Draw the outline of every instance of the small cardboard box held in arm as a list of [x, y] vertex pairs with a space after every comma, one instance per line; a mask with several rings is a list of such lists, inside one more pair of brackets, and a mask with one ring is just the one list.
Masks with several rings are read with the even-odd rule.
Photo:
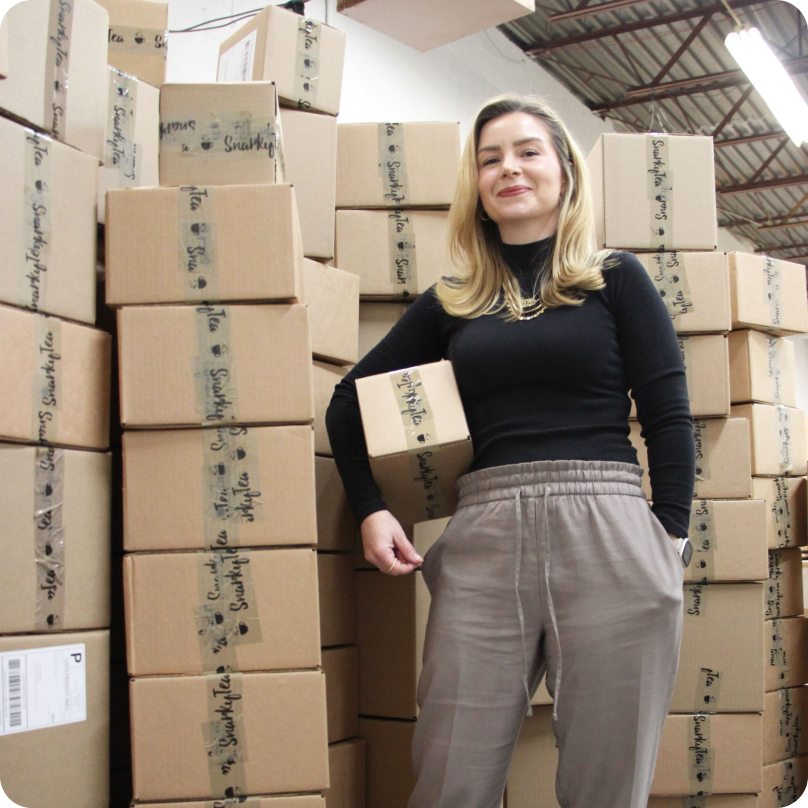
[[0, 387], [0, 437], [16, 441], [53, 444], [82, 448], [105, 449], [109, 442], [110, 359], [111, 337], [106, 332], [53, 318], [0, 305], [0, 343], [4, 348], [0, 355], [0, 373], [5, 381]]
[[363, 300], [399, 300], [412, 297], [425, 291], [437, 281], [441, 275], [451, 274], [447, 239], [448, 213], [444, 211], [423, 211], [397, 209], [384, 211], [368, 210], [337, 210], [336, 215], [336, 240], [337, 262], [341, 268], [360, 277], [360, 295]]
[[276, 86], [270, 82], [211, 84], [164, 84], [160, 94], [160, 184], [164, 186], [262, 184], [284, 182]]
[[110, 534], [111, 454], [9, 444], [0, 444], [0, 542], [4, 563], [0, 568], [0, 589], [3, 593], [3, 607], [0, 611], [0, 634], [107, 628], [110, 624]]
[[330, 786], [324, 793], [326, 808], [355, 808], [366, 805], [366, 742], [359, 737], [329, 745], [329, 758]]
[[803, 615], [794, 617], [768, 620], [765, 621], [768, 648], [766, 672], [766, 692], [788, 687], [800, 686], [808, 682], [808, 617]]
[[795, 804], [804, 793], [808, 782], [808, 757], [801, 757], [763, 766], [763, 785], [762, 792], [758, 796], [757, 808], [777, 808]]
[[313, 545], [317, 542], [312, 427], [304, 426], [228, 427], [200, 430], [125, 431], [123, 435], [124, 499], [124, 550], [131, 551], [224, 549], [233, 546]]
[[270, 5], [243, 25], [220, 45], [217, 78], [221, 82], [273, 81], [277, 85], [279, 97], [285, 105], [305, 110], [318, 111], [335, 116], [339, 113], [346, 37], [342, 31], [278, 6]]
[[109, 65], [159, 89], [165, 81], [167, 51], [168, 3], [154, 0], [95, 0], [109, 12], [108, 55]]
[[673, 252], [636, 253], [637, 258], [649, 274], [665, 303], [677, 334], [695, 333], [728, 332], [731, 327], [731, 312], [728, 262], [726, 253], [716, 252]]
[[356, 599], [354, 577], [354, 562], [352, 554], [317, 552], [321, 643], [323, 648], [341, 645], [351, 645], [356, 643]]
[[334, 256], [335, 222], [337, 123], [334, 117], [296, 110], [282, 109], [280, 113], [283, 132], [283, 154], [285, 179], [295, 187], [300, 218], [304, 253], [308, 258], [329, 259]]
[[773, 549], [768, 551], [769, 569], [769, 574], [766, 586], [766, 604], [765, 615], [766, 619], [798, 616], [803, 614], [804, 610], [802, 567], [802, 553], [799, 547], [780, 549]]
[[[328, 786], [328, 773], [325, 678], [321, 670], [312, 671], [227, 673], [205, 676], [148, 677], [130, 680], [134, 798], [138, 802], [189, 799], [208, 800], [236, 795], [320, 791]], [[206, 742], [215, 746], [217, 738], [237, 749], [237, 755], [209, 755]]]
[[366, 808], [407, 808], [410, 798], [415, 786], [415, 779], [412, 767], [411, 752], [413, 734], [415, 726], [415, 721], [397, 721], [381, 718], [371, 718], [361, 717], [360, 722], [360, 736], [366, 743]]
[[685, 584], [684, 593], [682, 643], [677, 677], [670, 707], [670, 713], [718, 712], [725, 713], [760, 712], [763, 708], [765, 653], [764, 626], [761, 617], [764, 607], [764, 586], [760, 583], [730, 583], [694, 584]]
[[736, 714], [722, 713], [713, 715], [704, 714], [678, 715], [669, 714], [663, 727], [650, 794], [654, 796], [676, 796], [696, 792], [720, 794], [755, 794], [761, 791], [762, 717], [759, 713]]
[[208, 673], [219, 669], [245, 671], [315, 668], [321, 662], [316, 552], [311, 548], [250, 550], [235, 548], [219, 552], [169, 553], [125, 555], [123, 563], [128, 672], [132, 676]]
[[[84, 691], [86, 719], [65, 724], [48, 726], [54, 715], [45, 709], [45, 717], [33, 710], [33, 720], [44, 718], [42, 728], [0, 735], [0, 780], [6, 796], [11, 803], [34, 808], [56, 806], [67, 808], [98, 808], [109, 804], [109, 746], [110, 742], [109, 655], [109, 630], [41, 635], [11, 636], [0, 637], [0, 654], [80, 644], [84, 644], [82, 681]], [[58, 677], [66, 672], [43, 654], [40, 658], [28, 656], [30, 664], [28, 682], [35, 694], [38, 685]], [[82, 698], [77, 687], [71, 696], [65, 695], [65, 701]], [[47, 679], [37, 679], [37, 666]], [[65, 714], [69, 711], [62, 705]]]
[[106, 234], [106, 302], [110, 305], [204, 301], [273, 301], [302, 302], [303, 292], [301, 272], [302, 246], [294, 190], [289, 184], [263, 185], [162, 187], [112, 191], [107, 195], [108, 215]]
[[450, 361], [443, 361], [358, 379], [357, 392], [371, 468], [388, 507], [403, 526], [452, 515], [457, 505], [455, 481], [467, 471], [471, 463], [473, 451], [460, 396]]
[[645, 251], [715, 250], [717, 237], [713, 140], [707, 136], [619, 133], [607, 133], [601, 135], [586, 160], [592, 181], [597, 247]]
[[118, 313], [121, 402], [121, 421], [126, 427], [145, 426], [311, 423], [314, 413], [312, 394], [310, 338], [307, 307], [300, 305], [216, 305], [206, 306], [123, 307]]
[[733, 404], [753, 402], [797, 407], [795, 369], [794, 344], [788, 340], [752, 330], [731, 331], [728, 336], [729, 348], [731, 400]]
[[459, 124], [454, 122], [409, 122], [405, 123], [374, 123], [340, 124], [337, 130], [337, 171], [336, 204], [338, 208], [381, 208], [448, 207], [453, 199], [460, 156]]
[[106, 223], [106, 194], [109, 189], [154, 186], [159, 186], [160, 91], [144, 82], [110, 67], [108, 71], [109, 85], [104, 159], [98, 175], [97, 219], [100, 224]]
[[764, 256], [733, 252], [728, 255], [729, 261], [732, 310], [732, 329], [750, 328], [778, 335], [801, 333], [808, 331], [808, 300], [806, 296], [806, 279], [804, 265], [775, 259]]
[[47, 0], [33, 0], [11, 6], [3, 19], [9, 46], [9, 75], [0, 84], [0, 108], [10, 115], [101, 161], [104, 155], [105, 117], [107, 105], [107, 49], [108, 15], [105, 9], [91, 0], [74, 0], [70, 3]]
[[359, 732], [358, 719], [359, 712], [358, 705], [359, 677], [358, 668], [359, 660], [357, 647], [353, 645], [340, 647], [326, 648], [322, 650], [322, 667], [326, 675], [326, 693], [328, 724], [328, 740], [330, 744], [357, 736]]
[[750, 425], [752, 474], [756, 476], [805, 476], [807, 468], [806, 424], [804, 411], [796, 408], [755, 403], [734, 405], [730, 408], [732, 416], [748, 419]]
[[331, 457], [315, 456], [315, 471], [317, 514], [317, 550], [348, 552], [353, 552], [357, 529], [335, 461]]
[[409, 303], [377, 302], [360, 302], [359, 311], [359, 358], [360, 360], [386, 336], [408, 308]]
[[792, 758], [808, 755], [808, 736], [804, 731], [808, 717], [808, 685], [766, 693], [763, 717], [763, 763], [768, 764]]
[[805, 477], [754, 477], [752, 480], [753, 498], [765, 500], [767, 507], [767, 532], [769, 548], [805, 546], [808, 542], [808, 531], [806, 527], [806, 507], [808, 503], [808, 488]]
[[95, 323], [96, 271], [96, 192], [98, 165], [94, 158], [4, 118], [0, 118], [0, 205], [4, 214], [0, 218], [0, 301], [90, 324]]

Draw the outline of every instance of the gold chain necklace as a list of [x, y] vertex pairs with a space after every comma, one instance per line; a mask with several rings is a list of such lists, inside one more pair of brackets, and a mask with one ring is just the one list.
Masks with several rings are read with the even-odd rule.
[[[513, 316], [520, 321], [528, 321], [536, 318], [546, 311], [546, 305], [542, 303], [540, 304], [534, 313], [528, 314], [517, 315], [509, 300], [507, 303], [507, 307]], [[530, 309], [536, 306], [536, 297], [520, 297], [523, 311], [526, 309]]]

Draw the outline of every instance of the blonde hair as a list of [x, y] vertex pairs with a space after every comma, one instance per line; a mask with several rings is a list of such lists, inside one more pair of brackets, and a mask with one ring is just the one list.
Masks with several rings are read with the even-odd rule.
[[559, 209], [558, 226], [552, 253], [551, 271], [543, 273], [539, 290], [534, 290], [535, 298], [549, 308], [564, 305], [582, 305], [585, 291], [603, 288], [602, 270], [606, 268], [609, 255], [606, 251], [595, 252], [595, 230], [588, 173], [581, 151], [556, 113], [537, 97], [509, 94], [491, 99], [480, 110], [466, 144], [459, 170], [456, 189], [449, 215], [449, 254], [458, 272], [452, 277], [443, 277], [438, 281], [436, 293], [444, 308], [450, 315], [468, 318], [505, 311], [507, 320], [514, 320], [523, 314], [522, 295], [517, 280], [504, 260], [498, 226], [493, 220], [481, 218], [484, 211], [478, 193], [477, 151], [482, 127], [490, 121], [513, 112], [523, 112], [534, 116], [543, 122], [549, 133], [565, 179]]

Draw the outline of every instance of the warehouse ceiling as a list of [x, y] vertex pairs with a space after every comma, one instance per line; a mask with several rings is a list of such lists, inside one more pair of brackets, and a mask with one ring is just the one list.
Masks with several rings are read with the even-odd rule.
[[[808, 263], [808, 146], [795, 147], [740, 70], [723, 42], [736, 25], [723, 2], [697, 4], [682, 0], [536, 0], [536, 12], [499, 27], [502, 32], [572, 92], [597, 115], [613, 120], [616, 131], [709, 134], [715, 138], [715, 171], [719, 224], [752, 241], [759, 251], [776, 258]], [[729, 5], [739, 22], [756, 26], [791, 74], [804, 97], [808, 98], [808, 35], [805, 21], [795, 7], [783, 0], [730, 0]]]

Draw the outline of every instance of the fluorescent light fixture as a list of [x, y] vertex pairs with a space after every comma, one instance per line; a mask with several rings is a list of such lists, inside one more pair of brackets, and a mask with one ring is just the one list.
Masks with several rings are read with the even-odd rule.
[[808, 141], [808, 105], [790, 76], [760, 34], [757, 27], [732, 33], [726, 37], [725, 44], [735, 60], [754, 86], [784, 130], [796, 146], [800, 146], [803, 141]]

